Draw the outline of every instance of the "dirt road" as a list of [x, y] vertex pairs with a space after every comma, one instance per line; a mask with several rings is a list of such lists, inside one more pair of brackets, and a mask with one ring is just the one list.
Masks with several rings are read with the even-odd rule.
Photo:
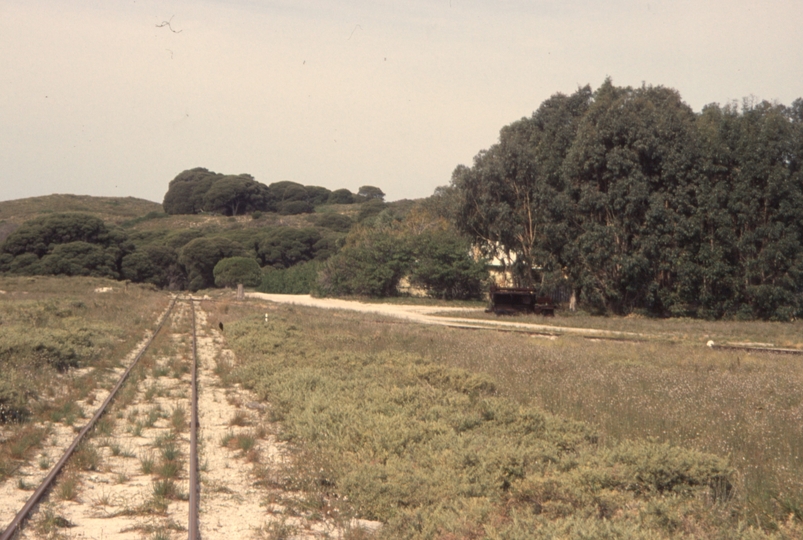
[[[258, 293], [247, 293], [248, 297], [279, 303], [291, 304], [328, 309], [337, 309], [376, 314], [403, 319], [416, 323], [464, 328], [509, 330], [554, 335], [570, 334], [590, 337], [632, 339], [642, 339], [650, 336], [636, 333], [549, 325], [517, 322], [508, 320], [488, 320], [458, 317], [460, 314], [481, 313], [483, 309], [453, 307], [366, 303], [356, 301], [327, 298], [314, 298], [309, 295], [290, 295]], [[457, 316], [449, 316], [443, 314], [454, 314]]]

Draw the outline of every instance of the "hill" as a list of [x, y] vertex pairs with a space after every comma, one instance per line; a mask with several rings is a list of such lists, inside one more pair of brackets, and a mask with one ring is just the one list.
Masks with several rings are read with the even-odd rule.
[[305, 268], [303, 290], [309, 291], [319, 264], [338, 251], [350, 230], [357, 224], [370, 224], [382, 214], [385, 221], [396, 221], [410, 210], [413, 201], [404, 200], [391, 203], [364, 197], [343, 205], [335, 202], [310, 205], [304, 213], [288, 212], [283, 206], [276, 211], [255, 211], [240, 215], [229, 215], [207, 210], [185, 214], [166, 214], [162, 205], [141, 199], [61, 195], [0, 202], [0, 273], [23, 275], [84, 275], [151, 283], [159, 287], [174, 289], [214, 287], [215, 283], [214, 268], [221, 259], [244, 256], [255, 259], [265, 271], [273, 271], [274, 281], [283, 277], [282, 271], [300, 263], [315, 262]]
[[133, 197], [100, 197], [84, 195], [58, 194], [27, 198], [0, 202], [0, 243], [4, 240], [9, 234], [25, 221], [47, 214], [65, 212], [85, 212], [96, 216], [107, 223], [120, 224], [128, 220], [154, 212], [162, 212], [162, 204]]
[[107, 222], [118, 223], [128, 219], [155, 211], [162, 212], [162, 204], [133, 197], [103, 197], [84, 195], [60, 194], [52, 194], [44, 196], [4, 201], [0, 202], [0, 219], [20, 223], [46, 213], [67, 212], [87, 212], [98, 216]]

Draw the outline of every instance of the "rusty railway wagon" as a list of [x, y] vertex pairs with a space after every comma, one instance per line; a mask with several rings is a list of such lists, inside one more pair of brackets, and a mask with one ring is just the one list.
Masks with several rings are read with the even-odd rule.
[[489, 292], [490, 300], [489, 308], [485, 311], [495, 313], [498, 315], [506, 314], [529, 313], [538, 314], [546, 316], [554, 316], [556, 306], [550, 296], [538, 296], [536, 289], [522, 288], [512, 288], [492, 286]]

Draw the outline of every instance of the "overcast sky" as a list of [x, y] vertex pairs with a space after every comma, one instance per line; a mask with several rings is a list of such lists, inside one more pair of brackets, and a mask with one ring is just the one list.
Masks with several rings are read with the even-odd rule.
[[477, 152], [497, 142], [500, 127], [530, 114], [554, 92], [571, 93], [587, 83], [596, 89], [608, 75], [616, 86], [662, 85], [675, 88], [695, 111], [712, 102], [724, 103], [750, 96], [786, 104], [803, 95], [803, 3], [799, 0], [506, 0], [342, 0], [0, 0], [0, 201], [54, 193], [140, 197], [161, 203], [169, 181], [183, 170], [199, 166], [226, 174], [249, 173], [265, 184], [285, 180], [335, 189], [373, 185], [382, 188], [391, 200], [425, 197], [449, 181], [456, 164], [470, 164]]

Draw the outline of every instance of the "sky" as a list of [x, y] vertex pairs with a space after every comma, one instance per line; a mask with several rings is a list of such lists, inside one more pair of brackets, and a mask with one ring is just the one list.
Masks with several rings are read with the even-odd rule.
[[264, 184], [286, 180], [333, 189], [378, 186], [393, 200], [425, 197], [450, 181], [453, 169], [495, 143], [502, 127], [530, 114], [553, 93], [570, 94], [589, 83], [595, 90], [609, 76], [616, 86], [660, 85], [675, 88], [696, 112], [709, 103], [723, 104], [748, 97], [788, 104], [803, 95], [803, 3], [798, 0], [396, 0], [0, 0], [0, 201], [57, 193], [105, 196], [130, 196], [161, 202], [171, 179], [184, 170], [200, 166], [224, 174], [248, 173]]

